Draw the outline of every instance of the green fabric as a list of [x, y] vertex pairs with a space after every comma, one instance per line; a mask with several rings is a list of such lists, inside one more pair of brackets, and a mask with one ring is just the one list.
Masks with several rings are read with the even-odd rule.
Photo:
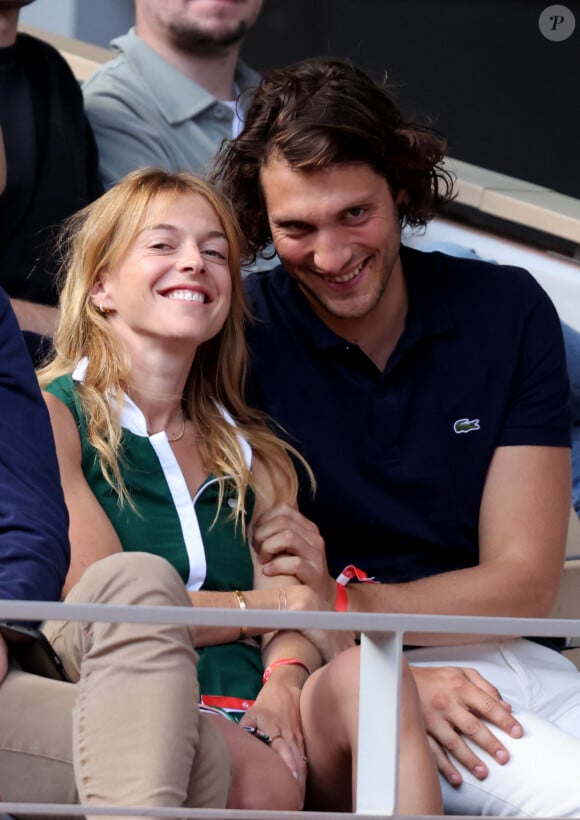
[[[137, 509], [126, 503], [122, 506], [101, 473], [97, 452], [87, 440], [86, 420], [83, 414], [77, 389], [71, 376], [62, 376], [50, 383], [45, 389], [63, 402], [73, 414], [80, 432], [82, 453], [82, 469], [87, 481], [113, 526], [125, 551], [148, 551], [166, 558], [177, 570], [186, 583], [189, 577], [190, 567], [180, 522], [165, 475], [156, 453], [148, 438], [123, 429], [122, 446], [122, 473], [128, 491]], [[203, 540], [207, 569], [202, 589], [220, 591], [247, 590], [253, 587], [253, 570], [247, 542], [242, 538], [241, 527], [232, 520], [228, 499], [235, 498], [235, 487], [230, 481], [226, 484], [223, 503], [216, 520], [216, 513], [219, 495], [219, 484], [210, 477], [197, 495], [195, 510]], [[253, 699], [261, 687], [262, 662], [259, 647], [250, 643], [236, 642], [198, 649], [200, 659], [198, 670], [201, 691], [205, 694], [230, 696]], [[253, 509], [253, 494], [247, 493], [245, 517], [249, 522]]]

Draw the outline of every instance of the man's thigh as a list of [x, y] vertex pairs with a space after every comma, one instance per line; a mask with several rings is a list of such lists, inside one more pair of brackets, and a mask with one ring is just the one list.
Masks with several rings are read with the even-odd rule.
[[442, 786], [446, 813], [509, 816], [520, 815], [548, 817], [580, 816], [580, 795], [577, 785], [577, 773], [580, 762], [580, 673], [567, 659], [544, 647], [522, 639], [469, 646], [441, 647], [413, 650], [406, 653], [407, 660], [413, 665], [472, 667], [496, 687], [511, 705], [524, 730], [523, 737], [515, 739], [488, 723], [490, 729], [510, 752], [510, 760], [503, 766], [466, 739], [476, 753], [488, 766], [489, 775], [480, 782], [454, 760], [464, 779], [462, 786], [455, 788], [442, 781]]
[[580, 793], [577, 780], [580, 761], [580, 741], [555, 725], [525, 710], [517, 710], [516, 714], [525, 729], [523, 737], [515, 739], [494, 727], [489, 726], [510, 752], [510, 760], [502, 766], [488, 754], [467, 741], [488, 767], [489, 775], [481, 782], [455, 761], [456, 765], [463, 777], [463, 784], [456, 788], [441, 779], [445, 810], [447, 814], [498, 816], [559, 817], [580, 817]]
[[421, 666], [453, 666], [474, 668], [500, 691], [503, 698], [516, 710], [524, 709], [557, 725], [566, 731], [580, 738], [580, 673], [573, 663], [556, 651], [524, 639], [515, 639], [501, 642], [491, 642], [467, 646], [433, 647], [408, 651], [405, 656], [410, 664]]
[[0, 797], [5, 801], [73, 803], [77, 802], [72, 760], [72, 712], [75, 695], [75, 685], [54, 680], [12, 669], [0, 686]]

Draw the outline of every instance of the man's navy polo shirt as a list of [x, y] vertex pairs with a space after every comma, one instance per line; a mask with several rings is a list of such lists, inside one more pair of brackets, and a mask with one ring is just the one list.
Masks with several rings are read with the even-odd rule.
[[560, 322], [551, 301], [533, 277], [522, 269], [401, 248], [401, 257], [410, 300], [406, 327], [383, 373], [353, 344], [334, 334], [313, 312], [298, 286], [281, 267], [245, 278], [255, 322], [247, 328], [250, 353], [249, 404], [266, 411], [310, 462], [319, 485], [314, 499], [304, 492], [300, 499], [301, 510], [317, 523], [326, 542], [330, 572], [335, 574], [352, 562], [383, 582], [403, 581], [478, 564], [478, 514], [487, 471], [496, 446], [508, 445], [569, 446], [568, 383]]

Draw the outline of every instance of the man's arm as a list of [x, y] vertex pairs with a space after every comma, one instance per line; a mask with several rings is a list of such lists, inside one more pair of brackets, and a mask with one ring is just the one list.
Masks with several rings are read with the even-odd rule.
[[[481, 503], [479, 527], [480, 563], [476, 566], [396, 585], [357, 584], [349, 588], [349, 608], [356, 611], [423, 612], [437, 614], [521, 617], [548, 617], [556, 596], [562, 571], [571, 498], [570, 456], [568, 448], [528, 446], [498, 447], [491, 462]], [[449, 637], [414, 636], [421, 643], [432, 642], [449, 644]]]
[[0, 598], [58, 601], [66, 574], [70, 557], [68, 538], [68, 518], [61, 487], [50, 421], [22, 335], [5, 293], [0, 288], [0, 546], [2, 557], [0, 564]]
[[11, 299], [11, 305], [22, 331], [29, 331], [43, 336], [52, 337], [54, 333], [58, 320], [59, 313], [58, 308], [50, 306], [18, 299]]
[[[348, 606], [351, 611], [396, 612], [519, 617], [544, 617], [549, 614], [557, 593], [563, 562], [571, 498], [570, 460], [568, 448], [525, 446], [498, 447], [491, 461], [481, 503], [479, 527], [480, 565], [399, 584], [351, 584], [348, 588]], [[328, 572], [321, 539], [295, 541], [291, 546], [281, 538], [277, 542], [270, 537], [267, 550], [259, 550], [265, 574], [293, 574], [328, 599], [335, 594], [335, 584]], [[450, 644], [450, 636], [413, 636], [413, 642]], [[481, 635], [474, 640], [486, 640]]]
[[[505, 763], [510, 755], [480, 717], [515, 737], [522, 736], [522, 727], [511, 714], [511, 708], [502, 698], [499, 691], [474, 670], [451, 667], [411, 667], [419, 692], [427, 730], [432, 738], [432, 745], [440, 771], [454, 786], [461, 782], [461, 775], [444, 751], [448, 751], [477, 777], [483, 779], [487, 774], [487, 767], [465, 742], [462, 736], [467, 736], [500, 763]], [[283, 567], [300, 566], [303, 578], [327, 580], [327, 594], [320, 596], [313, 594], [318, 601], [325, 599], [330, 609], [333, 605], [336, 585], [326, 567], [324, 543], [316, 526], [299, 514], [296, 508], [280, 503], [258, 517], [252, 527], [253, 546], [263, 555], [267, 553], [279, 556], [270, 563], [273, 568], [277, 562]], [[307, 586], [291, 588], [306, 590]], [[310, 604], [307, 608], [319, 608]]]
[[[402, 584], [351, 584], [349, 588], [349, 610], [366, 611], [543, 617], [548, 615], [556, 594], [562, 569], [570, 504], [570, 461], [568, 448], [526, 446], [499, 447], [491, 462], [483, 494], [480, 515], [480, 565]], [[479, 719], [484, 717], [516, 738], [522, 735], [522, 729], [498, 691], [474, 671], [450, 668], [422, 669], [413, 669], [429, 733], [479, 778], [486, 777], [487, 768], [461, 738], [465, 734], [501, 764], [510, 758], [506, 749]], [[285, 573], [290, 571], [333, 603], [336, 586], [327, 569], [324, 544], [315, 530], [305, 538], [292, 539], [292, 510], [277, 510], [278, 520], [266, 519], [256, 525], [255, 540], [266, 573]], [[444, 776], [453, 783], [461, 782], [460, 774], [437, 745], [437, 762]], [[419, 641], [435, 643], [434, 636], [409, 636]], [[439, 643], [450, 644], [450, 637], [435, 636]]]

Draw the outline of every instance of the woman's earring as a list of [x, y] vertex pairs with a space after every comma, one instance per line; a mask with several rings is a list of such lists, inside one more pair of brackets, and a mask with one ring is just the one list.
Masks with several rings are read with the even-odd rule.
[[98, 312], [102, 315], [105, 316], [110, 313], [111, 313], [111, 309], [106, 307], [102, 301], [97, 307]]

